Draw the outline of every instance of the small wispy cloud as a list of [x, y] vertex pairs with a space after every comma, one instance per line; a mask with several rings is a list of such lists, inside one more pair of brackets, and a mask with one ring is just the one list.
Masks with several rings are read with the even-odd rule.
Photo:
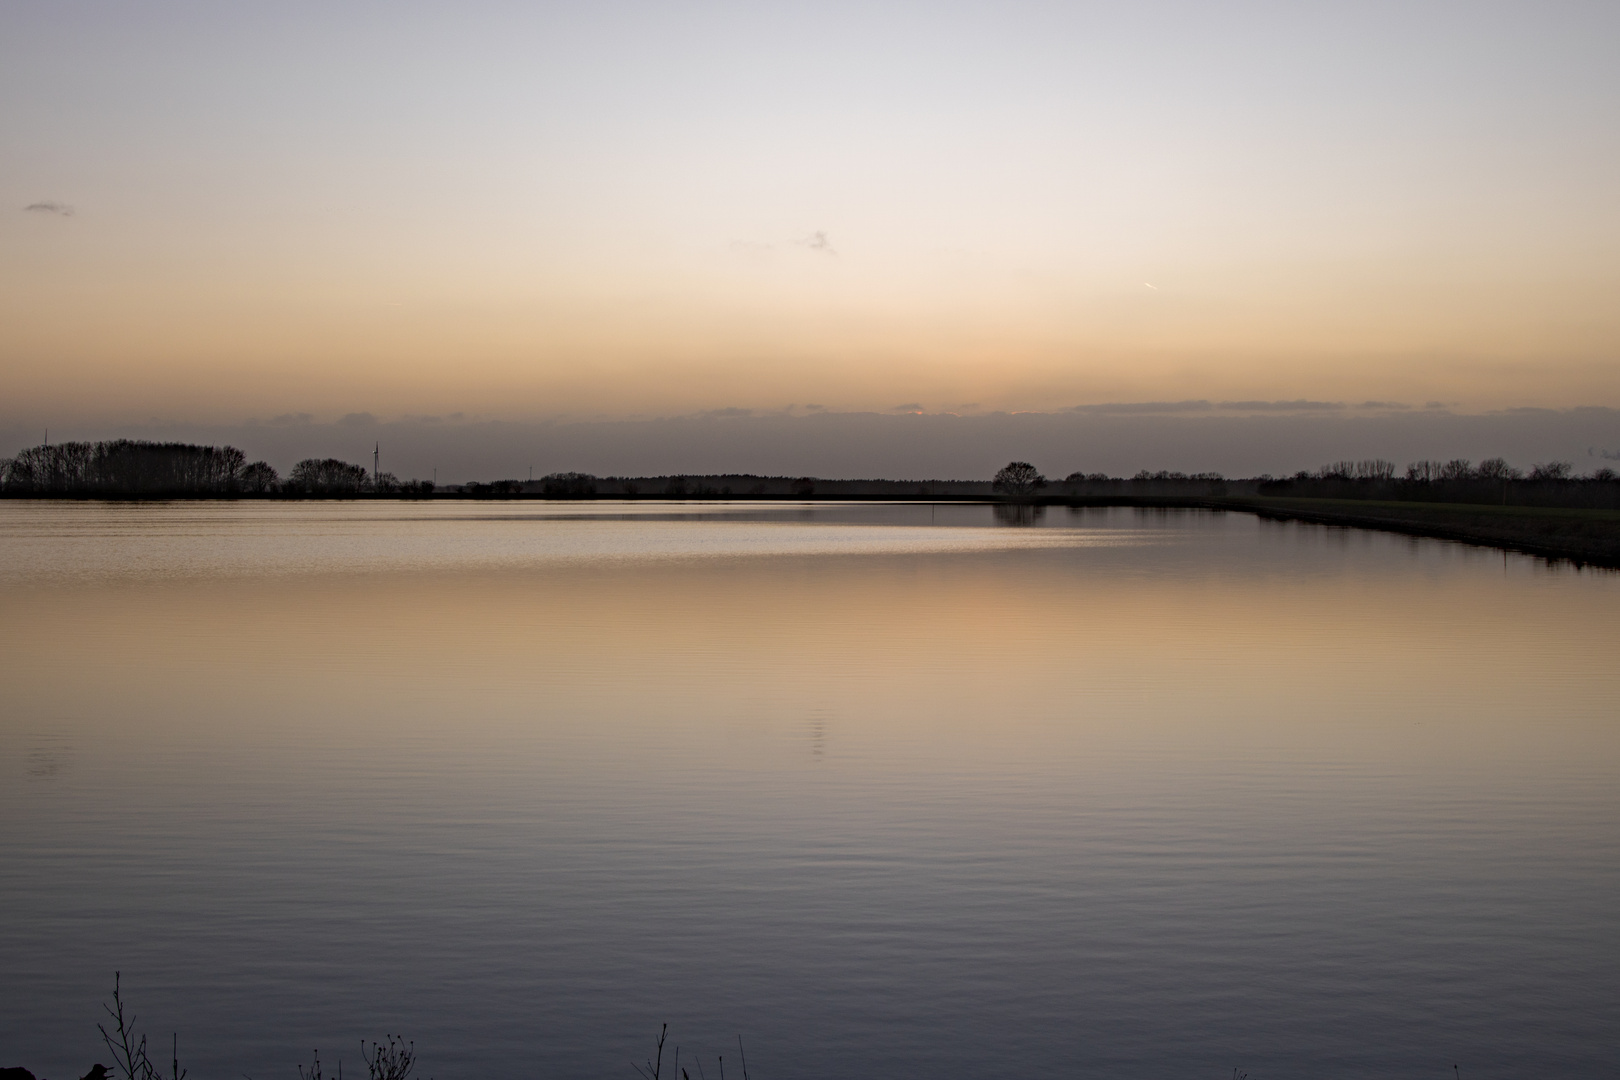
[[920, 413], [924, 411], [922, 403], [911, 402], [896, 405], [891, 407], [890, 411], [898, 413]]
[[837, 257], [838, 253], [832, 246], [825, 231], [817, 230], [799, 242], [803, 246], [813, 251]]
[[346, 414], [337, 421], [338, 425], [349, 427], [369, 427], [378, 424], [377, 418], [369, 412], [353, 412]]
[[268, 423], [274, 426], [282, 426], [303, 425], [311, 423], [314, 418], [312, 414], [305, 412], [281, 414], [272, 418]]
[[731, 254], [762, 263], [779, 250], [804, 249], [813, 253], [837, 257], [839, 253], [832, 245], [826, 231], [816, 230], [804, 236], [773, 242], [769, 241], [734, 239], [728, 243]]
[[1397, 402], [1373, 400], [1369, 400], [1356, 404], [1354, 408], [1366, 410], [1405, 410], [1410, 408], [1408, 404]]
[[70, 205], [54, 201], [40, 201], [28, 205], [23, 208], [24, 212], [28, 213], [69, 217], [73, 216], [75, 212], [74, 208]]

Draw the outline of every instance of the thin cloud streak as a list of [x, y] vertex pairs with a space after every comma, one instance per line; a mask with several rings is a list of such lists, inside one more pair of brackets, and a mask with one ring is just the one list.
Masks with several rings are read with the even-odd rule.
[[[1066, 412], [1086, 414], [1180, 414], [1222, 410], [1234, 412], [1276, 413], [1343, 411], [1347, 406], [1342, 402], [1319, 401], [1304, 399], [1282, 400], [1248, 400], [1211, 402], [1205, 398], [1179, 401], [1131, 402], [1106, 403], [1072, 406]], [[1368, 401], [1356, 408], [1399, 409], [1406, 406], [1386, 402]]]
[[1333, 402], [1298, 399], [1282, 401], [1233, 401], [1221, 402], [1218, 407], [1225, 410], [1253, 412], [1306, 412], [1339, 411], [1347, 408], [1343, 402]]
[[1199, 400], [1106, 403], [1074, 406], [1066, 411], [1085, 414], [1167, 414], [1210, 411], [1214, 406], [1209, 400]]

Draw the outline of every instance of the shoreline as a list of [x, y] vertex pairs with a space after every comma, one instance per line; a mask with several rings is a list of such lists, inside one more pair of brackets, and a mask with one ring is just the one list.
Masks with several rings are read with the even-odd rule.
[[1446, 540], [1532, 555], [1550, 561], [1620, 570], [1620, 511], [1547, 507], [1497, 506], [1488, 504], [1395, 502], [1323, 499], [1255, 497], [1201, 500], [1210, 506], [1252, 513], [1262, 518], [1388, 532]]

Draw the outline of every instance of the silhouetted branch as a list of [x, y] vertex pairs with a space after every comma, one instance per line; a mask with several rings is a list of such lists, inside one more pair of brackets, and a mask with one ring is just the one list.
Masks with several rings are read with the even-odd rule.
[[661, 1070], [661, 1061], [662, 1051], [667, 1035], [668, 1025], [666, 1021], [663, 1025], [656, 1044], [657, 1054], [656, 1064], [651, 1058], [647, 1062], [647, 1071], [643, 1072], [641, 1068], [632, 1061], [632, 1066], [639, 1073], [648, 1080], [658, 1080]]
[[[125, 1080], [163, 1080], [161, 1073], [149, 1058], [146, 1036], [135, 1031], [137, 1016], [131, 1012], [127, 1015], [121, 992], [121, 972], [115, 972], [115, 986], [112, 1006], [102, 1006], [115, 1025], [111, 1033], [105, 1025], [98, 1023], [98, 1030], [114, 1059], [114, 1067], [121, 1072]], [[172, 1037], [171, 1080], [184, 1080], [189, 1073], [178, 1065], [177, 1032]], [[92, 1070], [90, 1075], [106, 1075], [106, 1069], [98, 1064]]]
[[369, 1080], [407, 1080], [415, 1065], [414, 1042], [408, 1043], [388, 1033], [385, 1044], [373, 1042], [368, 1054], [365, 1040], [361, 1040], [362, 1056], [368, 1066]]

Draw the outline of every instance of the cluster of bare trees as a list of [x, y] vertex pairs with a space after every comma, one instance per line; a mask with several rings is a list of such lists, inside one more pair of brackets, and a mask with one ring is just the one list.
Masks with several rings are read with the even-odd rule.
[[[1467, 459], [1453, 459], [1444, 462], [1427, 460], [1409, 463], [1404, 477], [1407, 481], [1424, 483], [1468, 481], [1514, 481], [1524, 479], [1535, 481], [1565, 481], [1574, 479], [1571, 462], [1553, 461], [1533, 465], [1528, 474], [1508, 464], [1505, 459], [1499, 457], [1483, 460], [1476, 467]], [[1601, 480], [1614, 478], [1614, 471], [1605, 469], [1593, 478]]]
[[1226, 479], [1221, 473], [1208, 471], [1189, 474], [1180, 471], [1162, 470], [1141, 470], [1129, 478], [1112, 477], [1108, 473], [1075, 471], [1061, 482], [1061, 492], [1068, 496], [1095, 497], [1204, 497], [1226, 495], [1228, 491]]
[[578, 472], [557, 472], [543, 477], [542, 486], [543, 494], [548, 497], [578, 498], [595, 495], [597, 491], [596, 477], [590, 474]]
[[1319, 479], [1386, 481], [1394, 477], [1396, 469], [1395, 463], [1382, 459], [1364, 459], [1360, 460], [1345, 460], [1321, 467], [1312, 475]]
[[1620, 479], [1612, 469], [1602, 469], [1588, 477], [1576, 477], [1570, 462], [1553, 461], [1534, 464], [1527, 473], [1497, 456], [1474, 463], [1470, 459], [1424, 460], [1410, 463], [1400, 475], [1392, 462], [1376, 459], [1337, 462], [1314, 470], [1303, 470], [1284, 480], [1268, 480], [1259, 487], [1262, 494], [1313, 497], [1580, 507], [1620, 507]]
[[[1410, 463], [1405, 467], [1404, 480], [1410, 483], [1447, 483], [1468, 481], [1543, 480], [1564, 480], [1572, 478], [1572, 465], [1567, 462], [1548, 462], [1533, 466], [1528, 476], [1521, 470], [1512, 466], [1503, 458], [1497, 457], [1483, 460], [1476, 465], [1468, 459], [1452, 459], [1447, 461], [1423, 460]], [[1364, 459], [1359, 461], [1345, 460], [1295, 474], [1294, 480], [1325, 480], [1387, 482], [1395, 479], [1397, 471], [1394, 463], [1383, 459]]]
[[0, 487], [15, 493], [152, 494], [214, 494], [253, 490], [254, 485], [274, 486], [275, 471], [265, 462], [246, 463], [244, 453], [237, 448], [126, 440], [70, 442], [26, 448], [8, 461], [0, 462]]
[[461, 485], [462, 494], [481, 496], [510, 496], [523, 494], [524, 488], [524, 481], [513, 479], [485, 482], [471, 482]]
[[267, 461], [246, 462], [246, 455], [238, 448], [126, 440], [70, 442], [26, 448], [10, 459], [0, 459], [0, 491], [16, 495], [60, 494], [120, 497], [210, 495], [349, 495], [372, 494], [423, 495], [432, 493], [434, 484], [422, 481], [401, 482], [390, 473], [370, 474], [365, 468], [333, 458], [301, 460], [284, 481]]
[[292, 493], [336, 495], [357, 494], [367, 489], [369, 474], [364, 467], [351, 464], [335, 458], [320, 459], [310, 458], [297, 463], [288, 477], [287, 486]]
[[292, 496], [308, 495], [323, 496], [392, 495], [410, 497], [431, 495], [436, 486], [430, 481], [401, 481], [394, 474], [386, 472], [370, 473], [362, 466], [349, 463], [337, 458], [309, 458], [298, 462], [280, 486], [279, 493]]
[[1130, 479], [1136, 482], [1189, 481], [1223, 481], [1223, 474], [1216, 472], [1202, 472], [1187, 474], [1177, 471], [1161, 470], [1157, 471], [1141, 470]]
[[[1417, 484], [1520, 481], [1555, 482], [1575, 480], [1572, 464], [1563, 460], [1533, 464], [1528, 473], [1509, 464], [1503, 457], [1481, 460], [1476, 466], [1470, 459], [1422, 460], [1407, 464], [1403, 478], [1406, 483]], [[1386, 482], [1396, 479], [1396, 465], [1380, 458], [1356, 461], [1340, 461], [1312, 471], [1304, 471], [1295, 475], [1294, 480], [1348, 480]], [[1605, 481], [1617, 478], [1613, 470], [1603, 469], [1586, 479]]]

